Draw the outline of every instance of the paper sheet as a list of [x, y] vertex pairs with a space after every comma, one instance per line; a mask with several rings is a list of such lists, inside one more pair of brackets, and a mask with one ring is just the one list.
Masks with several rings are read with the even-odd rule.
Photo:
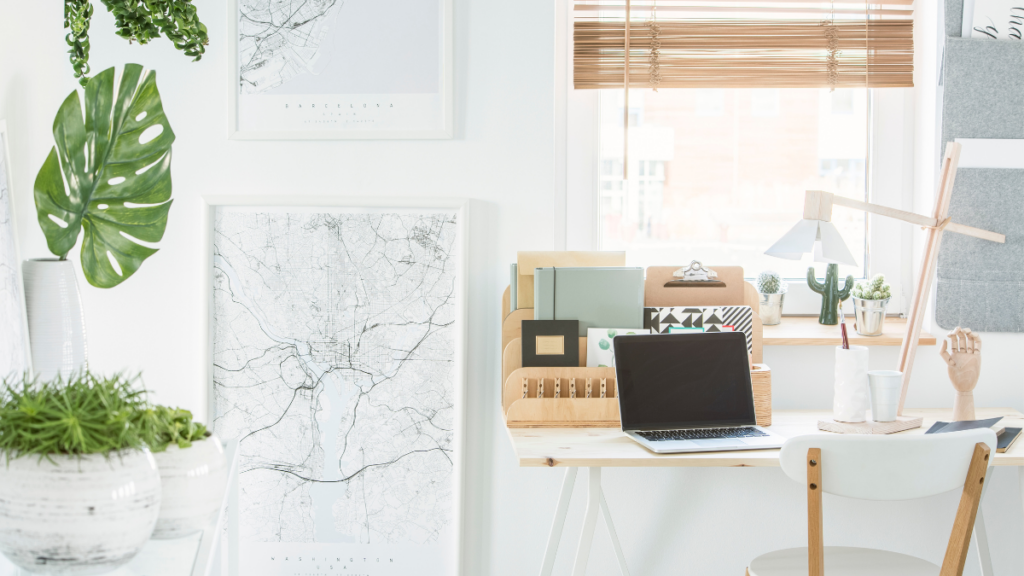
[[[1024, 3], [1019, 0], [973, 0], [973, 17], [970, 21], [970, 35], [964, 34], [964, 37], [983, 39], [992, 39], [1021, 41], [1024, 30]], [[971, 2], [967, 0], [965, 4], [964, 30], [968, 29], [968, 6]]]

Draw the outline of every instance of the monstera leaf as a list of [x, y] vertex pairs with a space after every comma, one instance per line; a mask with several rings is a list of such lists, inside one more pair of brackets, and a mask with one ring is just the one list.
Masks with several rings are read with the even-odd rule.
[[163, 236], [171, 203], [171, 145], [175, 138], [164, 112], [153, 72], [144, 73], [141, 65], [127, 64], [118, 82], [112, 67], [91, 78], [84, 90], [85, 106], [83, 113], [78, 91], [72, 92], [63, 103], [54, 121], [53, 132], [56, 143], [36, 177], [34, 193], [39, 222], [51, 252], [64, 260], [76, 243], [80, 232], [85, 229], [80, 258], [84, 275], [92, 285], [103, 288], [116, 286], [132, 275], [156, 249], [141, 243], [157, 243]]

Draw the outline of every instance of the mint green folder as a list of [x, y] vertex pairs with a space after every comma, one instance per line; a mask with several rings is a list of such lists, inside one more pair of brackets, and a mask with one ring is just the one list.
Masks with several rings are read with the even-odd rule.
[[637, 267], [571, 267], [567, 268], [536, 268], [534, 278], [534, 320], [579, 320], [580, 336], [587, 336], [587, 328], [643, 328], [644, 288], [644, 269]]

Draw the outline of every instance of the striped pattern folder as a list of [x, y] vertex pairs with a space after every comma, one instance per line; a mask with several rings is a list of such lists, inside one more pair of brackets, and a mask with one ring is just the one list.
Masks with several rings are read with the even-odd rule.
[[702, 307], [692, 306], [690, 307], [649, 307], [644, 309], [644, 328], [651, 329], [652, 333], [705, 332], [705, 333], [731, 331], [743, 332], [747, 342], [748, 352], [752, 354], [753, 340], [752, 336], [753, 314], [750, 306], [712, 306]]

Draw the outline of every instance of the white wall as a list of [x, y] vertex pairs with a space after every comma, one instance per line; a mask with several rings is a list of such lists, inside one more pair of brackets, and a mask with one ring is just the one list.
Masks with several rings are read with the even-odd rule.
[[[165, 107], [177, 135], [173, 170], [175, 203], [162, 249], [126, 284], [105, 292], [82, 283], [92, 367], [97, 370], [141, 369], [159, 401], [201, 410], [205, 401], [202, 299], [207, 296], [200, 267], [200, 196], [218, 194], [290, 194], [472, 197], [468, 425], [465, 558], [467, 574], [521, 575], [538, 571], [562, 472], [554, 470], [517, 468], [498, 410], [499, 344], [498, 303], [515, 250], [552, 249], [555, 226], [554, 9], [551, 0], [455, 0], [456, 138], [450, 141], [348, 142], [235, 142], [226, 140], [227, 81], [224, 1], [196, 0], [213, 39], [206, 58], [193, 65], [161, 39], [148, 46], [131, 46], [112, 35], [112, 19], [98, 3], [93, 28], [92, 60], [96, 70], [135, 61], [156, 69]], [[633, 574], [740, 575], [749, 557], [774, 548], [800, 545], [804, 539], [804, 504], [801, 487], [786, 480], [778, 469], [677, 470], [608, 470], [604, 473], [608, 499]], [[63, 43], [61, 2], [1, 0], [0, 5], [0, 117], [8, 120], [22, 258], [47, 256], [45, 241], [35, 222], [31, 190], [35, 175], [51, 145], [50, 125], [59, 104], [74, 87]], [[891, 548], [940, 562], [954, 512], [955, 494], [921, 502], [882, 507], [826, 498], [827, 542]], [[832, 353], [830, 348], [767, 348], [764, 359], [774, 368], [774, 408], [821, 408], [831, 404]], [[1024, 572], [1019, 543], [1024, 536], [1016, 471], [995, 472], [985, 506], [998, 574]], [[977, 405], [1024, 408], [1014, 355], [1024, 336], [986, 334], [985, 365], [977, 394]], [[949, 406], [953, 396], [935, 348], [921, 348], [909, 401], [910, 406]], [[580, 525], [584, 482], [579, 481], [556, 570], [567, 572]], [[616, 574], [604, 529], [599, 529], [590, 574]], [[893, 367], [897, 350], [873, 349], [873, 366]], [[967, 574], [978, 573], [972, 559]]]

